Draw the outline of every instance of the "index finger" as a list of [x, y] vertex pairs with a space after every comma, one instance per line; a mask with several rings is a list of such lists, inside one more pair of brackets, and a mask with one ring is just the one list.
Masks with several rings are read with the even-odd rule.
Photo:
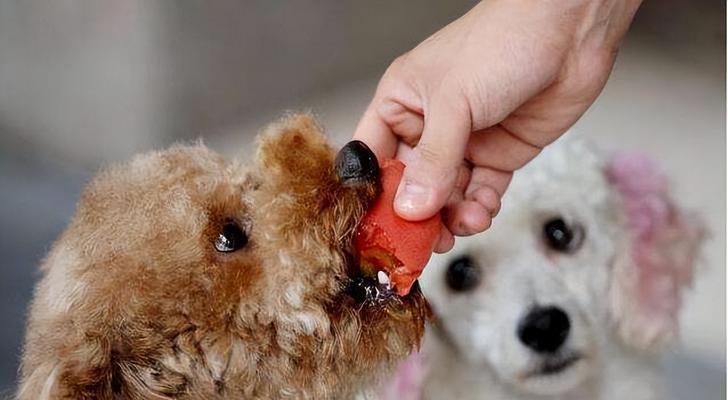
[[352, 139], [361, 141], [368, 145], [380, 161], [386, 159], [394, 158], [397, 150], [398, 138], [391, 129], [379, 115], [376, 109], [376, 98], [370, 104], [359, 122]]

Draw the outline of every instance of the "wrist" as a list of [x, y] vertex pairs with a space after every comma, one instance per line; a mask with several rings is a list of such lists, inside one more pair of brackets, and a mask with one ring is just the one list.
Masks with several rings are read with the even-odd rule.
[[616, 52], [628, 30], [634, 16], [643, 0], [589, 0], [583, 12], [578, 30], [575, 37], [575, 48], [606, 52], [611, 54]]

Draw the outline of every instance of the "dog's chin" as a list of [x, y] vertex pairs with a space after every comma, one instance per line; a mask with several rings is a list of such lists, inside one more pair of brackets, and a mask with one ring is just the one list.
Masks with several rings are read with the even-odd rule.
[[573, 390], [579, 386], [589, 377], [590, 365], [590, 360], [578, 352], [570, 352], [568, 353], [560, 354], [547, 357], [541, 357], [530, 364], [524, 371], [519, 373], [515, 383], [520, 390], [533, 394], [540, 395], [557, 395], [564, 394]]

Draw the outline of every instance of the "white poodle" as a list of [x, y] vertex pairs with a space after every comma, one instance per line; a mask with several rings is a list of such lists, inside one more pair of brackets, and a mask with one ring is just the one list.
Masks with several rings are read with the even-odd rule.
[[503, 208], [489, 231], [476, 237], [460, 238], [452, 252], [434, 257], [422, 278], [423, 290], [437, 315], [427, 334], [422, 352], [405, 363], [386, 397], [444, 399], [661, 399], [659, 353], [677, 332], [682, 289], [690, 282], [703, 231], [695, 219], [677, 209], [667, 194], [667, 181], [647, 158], [636, 154], [622, 154], [607, 158], [592, 151], [586, 143], [571, 136], [549, 147], [525, 169], [517, 173], [503, 201]]

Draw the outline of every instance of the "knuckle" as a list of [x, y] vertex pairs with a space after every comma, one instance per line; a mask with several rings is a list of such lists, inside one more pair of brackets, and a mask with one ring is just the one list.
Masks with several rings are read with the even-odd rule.
[[393, 61], [390, 66], [390, 68], [398, 68], [402, 66], [407, 63], [407, 61], [409, 58], [409, 51], [402, 54], [393, 60]]
[[427, 143], [420, 142], [417, 147], [419, 157], [423, 162], [442, 169], [445, 159], [444, 155], [441, 149], [436, 149], [431, 145]]
[[402, 118], [402, 114], [406, 113], [406, 108], [402, 105], [395, 101], [387, 100], [381, 102], [377, 108], [377, 113], [380, 118], [388, 125], [394, 125]]
[[383, 75], [382, 82], [389, 82], [395, 80], [402, 75], [402, 71], [406, 70], [406, 66], [408, 58], [408, 53], [404, 53], [393, 60]]

